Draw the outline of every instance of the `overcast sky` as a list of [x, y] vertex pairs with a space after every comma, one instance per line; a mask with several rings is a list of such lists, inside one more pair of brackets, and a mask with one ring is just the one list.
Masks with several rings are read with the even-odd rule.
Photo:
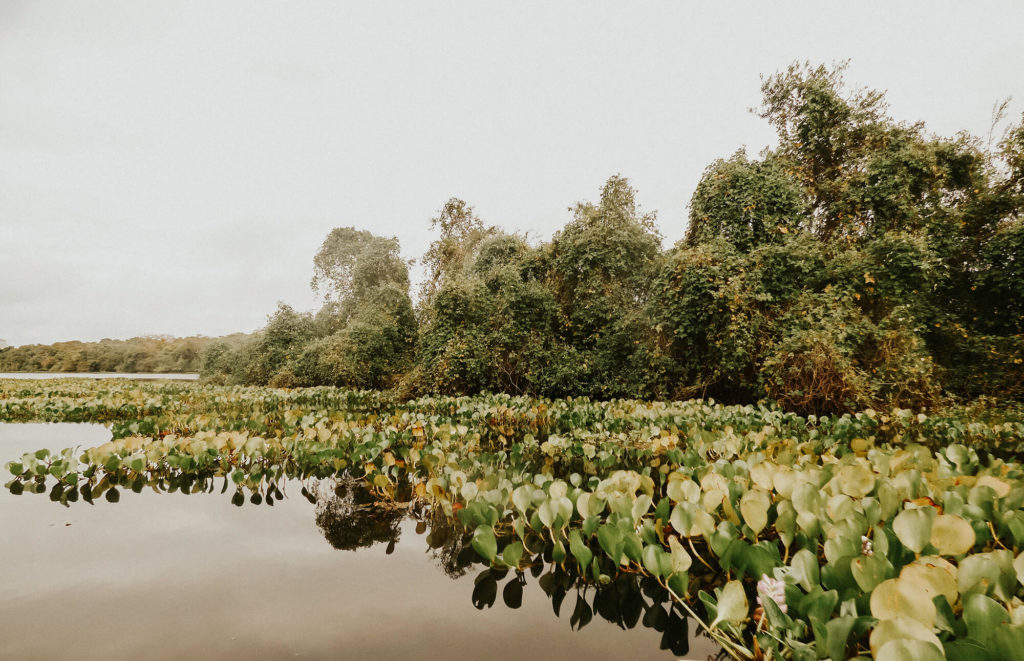
[[485, 221], [544, 240], [568, 220], [570, 203], [595, 197], [609, 174], [629, 176], [645, 209], [656, 209], [667, 246], [683, 236], [688, 201], [705, 165], [745, 145], [752, 154], [773, 142], [768, 124], [747, 111], [759, 102], [759, 79], [799, 59], [825, 63], [850, 58], [849, 82], [886, 90], [894, 117], [925, 121], [931, 132], [987, 134], [993, 102], [1012, 94], [1015, 117], [1024, 109], [1024, 2], [751, 3], [439, 2], [52, 2], [0, 0], [0, 337], [12, 344], [153, 334], [216, 335], [259, 328], [280, 299], [302, 310], [317, 306], [309, 287], [313, 255], [331, 227], [350, 225], [399, 238], [406, 257], [419, 257], [430, 240], [429, 220], [450, 195], [470, 201]]

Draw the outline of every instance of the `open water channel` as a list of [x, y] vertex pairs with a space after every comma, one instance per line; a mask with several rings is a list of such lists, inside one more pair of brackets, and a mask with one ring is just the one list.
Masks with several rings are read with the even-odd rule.
[[[0, 659], [266, 659], [283, 658], [338, 659], [709, 659], [718, 649], [649, 586], [628, 576], [597, 592], [543, 566], [521, 574], [492, 572], [484, 567], [455, 530], [415, 512], [382, 509], [366, 503], [355, 485], [329, 480], [316, 484], [304, 498], [297, 482], [281, 485], [286, 496], [272, 504], [232, 506], [230, 492], [189, 494], [124, 491], [118, 503], [77, 501], [66, 507], [42, 494], [0, 494]], [[88, 447], [110, 440], [108, 428], [93, 424], [0, 424], [0, 465], [40, 448]]]

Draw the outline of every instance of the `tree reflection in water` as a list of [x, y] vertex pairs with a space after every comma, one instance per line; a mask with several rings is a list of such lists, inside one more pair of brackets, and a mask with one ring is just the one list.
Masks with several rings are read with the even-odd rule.
[[[341, 550], [353, 550], [370, 547], [379, 543], [387, 543], [387, 554], [393, 552], [401, 533], [400, 524], [408, 513], [407, 509], [390, 503], [378, 502], [370, 490], [360, 481], [348, 476], [343, 476], [333, 480], [322, 482], [315, 486], [311, 497], [307, 496], [316, 506], [315, 521], [325, 538], [333, 548]], [[304, 488], [304, 495], [312, 493]]]
[[[587, 626], [596, 615], [627, 630], [642, 625], [661, 634], [661, 648], [680, 656], [689, 653], [689, 630], [687, 617], [670, 599], [667, 591], [652, 578], [623, 572], [606, 585], [594, 584], [552, 562], [549, 549], [532, 557], [524, 556], [524, 569], [515, 571], [488, 567], [471, 547], [469, 534], [441, 513], [419, 505], [397, 505], [393, 502], [380, 502], [362, 480], [343, 475], [314, 484], [312, 490], [303, 489], [303, 493], [316, 507], [316, 524], [332, 547], [342, 550], [354, 550], [386, 543], [390, 555], [400, 538], [402, 521], [407, 518], [416, 520], [416, 533], [422, 535], [441, 569], [452, 578], [462, 577], [472, 569], [480, 569], [474, 580], [472, 603], [478, 609], [491, 608], [497, 601], [499, 593], [506, 608], [517, 609], [522, 605], [524, 589], [534, 581], [547, 596], [557, 617], [570, 612], [570, 625], [574, 630]], [[538, 536], [534, 549], [543, 542]]]

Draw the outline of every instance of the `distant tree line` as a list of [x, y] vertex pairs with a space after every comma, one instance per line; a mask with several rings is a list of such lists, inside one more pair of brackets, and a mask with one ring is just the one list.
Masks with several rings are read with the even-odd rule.
[[243, 342], [246, 335], [238, 334], [222, 338], [196, 337], [176, 338], [164, 336], [137, 337], [126, 340], [104, 339], [98, 342], [67, 341], [46, 345], [37, 344], [14, 347], [0, 347], [0, 372], [82, 372], [155, 373], [198, 372], [202, 364], [203, 355], [209, 345], [215, 341], [223, 345], [235, 345]]

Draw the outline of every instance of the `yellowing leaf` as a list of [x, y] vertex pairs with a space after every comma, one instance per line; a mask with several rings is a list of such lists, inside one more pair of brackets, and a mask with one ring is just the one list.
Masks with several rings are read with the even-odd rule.
[[942, 555], [959, 555], [967, 553], [973, 548], [976, 540], [976, 534], [969, 522], [961, 517], [954, 515], [941, 514], [935, 517], [932, 526], [930, 542]]

